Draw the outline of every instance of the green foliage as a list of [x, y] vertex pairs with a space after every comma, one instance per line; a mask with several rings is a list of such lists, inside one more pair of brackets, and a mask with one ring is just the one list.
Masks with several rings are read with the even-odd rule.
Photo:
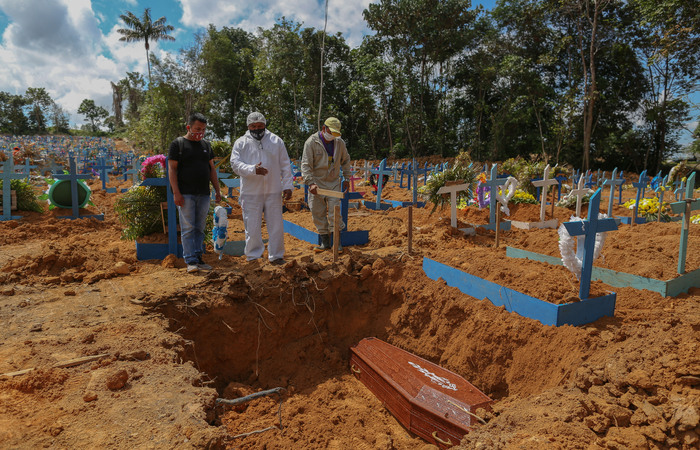
[[420, 188], [420, 192], [434, 205], [431, 211], [431, 215], [436, 210], [439, 205], [441, 207], [450, 202], [450, 197], [442, 194], [438, 194], [438, 191], [449, 182], [459, 182], [457, 184], [466, 184], [470, 187], [465, 191], [459, 192], [457, 196], [457, 201], [467, 201], [474, 196], [472, 188], [476, 180], [476, 173], [474, 169], [469, 166], [470, 159], [467, 153], [462, 152], [457, 158], [453, 167], [438, 173], [430, 175], [425, 186]]
[[[16, 191], [17, 207], [18, 210], [39, 212], [43, 212], [43, 207], [39, 202], [40, 198], [36, 195], [32, 186], [24, 180], [20, 179], [13, 179], [11, 182], [11, 190]], [[0, 180], [0, 189], [3, 189], [3, 180]], [[2, 197], [0, 194], [0, 208], [2, 205]]]

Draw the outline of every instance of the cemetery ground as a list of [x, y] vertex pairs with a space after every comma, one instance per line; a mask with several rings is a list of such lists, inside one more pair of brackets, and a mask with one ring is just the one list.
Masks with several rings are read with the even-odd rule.
[[[427, 278], [421, 267], [425, 256], [554, 304], [576, 300], [579, 282], [561, 266], [506, 257], [506, 245], [552, 256], [558, 254], [556, 229], [501, 231], [499, 248], [494, 248], [494, 232], [477, 229], [476, 236], [466, 236], [450, 227], [450, 206], [430, 214], [433, 205], [413, 210], [413, 251], [408, 254], [407, 207], [375, 212], [362, 208], [350, 212], [349, 230], [369, 230], [369, 244], [346, 247], [336, 263], [331, 252], [313, 253], [311, 245], [285, 234], [287, 264], [275, 267], [265, 260], [246, 262], [244, 257], [207, 253], [204, 258], [215, 270], [188, 275], [181, 259], [137, 261], [134, 242], [120, 240], [121, 227], [111, 206], [119, 194], [107, 194], [92, 180], [94, 206], [84, 213], [104, 213], [104, 219], [59, 220], [66, 211], [20, 212], [21, 220], [0, 222], [0, 374], [32, 370], [0, 377], [0, 448], [272, 448], [403, 449], [436, 448], [409, 433], [362, 383], [355, 379], [348, 365], [350, 347], [373, 335], [460, 374], [495, 401], [492, 411], [477, 411], [487, 424], [476, 426], [459, 445], [463, 448], [697, 448], [700, 431], [700, 287], [673, 298], [633, 287], [615, 288], [593, 281], [591, 296], [617, 292], [615, 315], [584, 326], [546, 326]], [[609, 233], [597, 266], [663, 280], [676, 276], [679, 222], [628, 226]], [[216, 398], [236, 398], [274, 387], [284, 387], [283, 395], [264, 397], [241, 406], [216, 405]], [[700, 268], [700, 225], [691, 225], [686, 270]], [[230, 202], [228, 241], [243, 240], [242, 214], [235, 200]], [[511, 205], [511, 219], [539, 221], [538, 205]], [[487, 212], [470, 209], [459, 214], [460, 225], [489, 222]], [[285, 212], [285, 219], [312, 229], [309, 211]], [[410, 200], [410, 192], [390, 185], [382, 196], [396, 200]], [[559, 222], [570, 219], [571, 210], [554, 208]], [[238, 438], [234, 437], [281, 424], [282, 428]], [[615, 214], [630, 215], [629, 211], [615, 206]], [[296, 189], [294, 201], [304, 195]]]

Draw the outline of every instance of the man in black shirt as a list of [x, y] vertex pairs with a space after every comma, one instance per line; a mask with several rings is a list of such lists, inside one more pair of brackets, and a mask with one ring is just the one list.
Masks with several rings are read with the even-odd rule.
[[206, 221], [210, 205], [210, 193], [209, 182], [214, 186], [217, 203], [221, 200], [220, 188], [215, 168], [213, 162], [214, 154], [208, 141], [203, 140], [207, 120], [202, 114], [196, 113], [189, 117], [186, 136], [175, 139], [170, 145], [168, 157], [169, 180], [174, 196], [174, 202], [178, 206], [181, 232], [181, 240], [183, 248], [183, 257], [187, 265], [187, 272], [192, 273], [201, 270], [212, 270], [211, 266], [205, 263], [202, 258], [205, 235]]

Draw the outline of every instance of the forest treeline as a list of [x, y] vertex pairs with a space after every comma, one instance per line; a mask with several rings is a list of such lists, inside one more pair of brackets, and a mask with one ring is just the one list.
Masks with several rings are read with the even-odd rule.
[[[268, 117], [269, 128], [285, 140], [291, 157], [300, 157], [305, 139], [318, 128], [318, 117], [337, 116], [343, 124], [343, 134], [353, 159], [437, 155], [448, 157], [467, 150], [475, 161], [502, 160], [519, 155], [582, 168], [595, 167], [655, 172], [666, 158], [678, 151], [685, 124], [692, 119], [690, 95], [697, 91], [700, 80], [700, 2], [693, 0], [500, 0], [494, 9], [472, 8], [470, 0], [383, 0], [369, 5], [362, 15], [372, 33], [352, 49], [341, 34], [327, 34], [281, 17], [273, 27], [252, 33], [236, 28], [211, 26], [195, 36], [194, 43], [171, 58], [159, 59], [151, 53], [151, 81], [132, 71], [112, 84], [112, 114], [88, 101], [81, 106], [91, 129], [107, 126], [114, 134], [127, 136], [136, 147], [148, 153], [163, 153], [172, 139], [182, 133], [184, 118], [193, 110], [207, 114], [212, 138], [233, 140], [245, 132], [248, 112], [258, 110]], [[23, 97], [0, 92], [0, 133], [26, 134], [69, 131], [65, 113], [42, 88], [30, 88]], [[700, 150], [700, 137], [695, 129], [692, 151]]]

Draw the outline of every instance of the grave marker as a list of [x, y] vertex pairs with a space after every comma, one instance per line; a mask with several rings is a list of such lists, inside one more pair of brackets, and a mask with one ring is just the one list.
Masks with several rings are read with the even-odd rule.
[[[457, 196], [458, 192], [465, 191], [469, 189], [469, 184], [465, 183], [464, 184], [460, 184], [441, 187], [437, 192], [437, 194], [450, 194], [451, 224], [452, 228], [457, 228]], [[475, 230], [472, 228], [459, 229], [469, 235], [475, 234]]]
[[584, 187], [584, 181], [583, 177], [580, 177], [577, 188], [571, 191], [569, 195], [576, 195], [577, 199], [576, 204], [576, 217], [581, 217], [581, 209], [583, 196], [589, 193], [589, 188]]
[[102, 188], [105, 192], [110, 193], [116, 193], [116, 188], [107, 188], [108, 178], [108, 169], [113, 168], [108, 163], [103, 153], [98, 158], [98, 164], [95, 168], [99, 170], [100, 177], [102, 184]]
[[[538, 181], [533, 181], [532, 184], [537, 187], [541, 187], [542, 191], [540, 209], [540, 223], [545, 223], [545, 209], [548, 191], [550, 186], [552, 186], [559, 183], [556, 179], [550, 179], [549, 177], [550, 167], [549, 163], [544, 170], [543, 179]], [[553, 207], [554, 202], [553, 200], [552, 205]], [[552, 196], [554, 200], [554, 195], [552, 195]]]
[[162, 259], [169, 254], [172, 254], [181, 257], [181, 246], [177, 242], [178, 235], [176, 221], [176, 206], [174, 202], [174, 198], [169, 181], [169, 172], [168, 161], [166, 157], [165, 166], [165, 177], [161, 178], [146, 178], [141, 182], [141, 186], [165, 186], [168, 210], [168, 242], [167, 246], [160, 244], [151, 244], [137, 243], [137, 259], [141, 260], [148, 259]]
[[693, 172], [687, 180], [685, 199], [681, 201], [670, 204], [672, 211], [676, 214], [682, 214], [683, 216], [679, 248], [678, 273], [681, 274], [685, 273], [685, 267], [687, 248], [688, 235], [690, 226], [690, 218], [692, 211], [700, 209], [700, 198], [693, 198], [693, 188], [695, 184], [695, 180], [696, 172]]
[[3, 196], [2, 214], [0, 217], [0, 221], [15, 220], [19, 219], [23, 216], [12, 216], [11, 211], [11, 180], [16, 179], [20, 179], [24, 177], [24, 175], [15, 173], [14, 159], [11, 151], [8, 160], [2, 163], [3, 169], [0, 178], [3, 182], [2, 196]]
[[668, 175], [662, 179], [656, 187], [655, 190], [658, 194], [659, 200], [658, 199], [659, 205], [657, 215], [657, 222], [661, 222], [664, 194], [665, 194], [666, 184], [668, 179]]
[[635, 199], [635, 204], [633, 210], [633, 218], [622, 218], [622, 222], [625, 223], [630, 222], [630, 225], [638, 224], [642, 224], [646, 222], [645, 218], [638, 217], [638, 213], [639, 203], [642, 197], [642, 192], [646, 189], [649, 179], [647, 175], [646, 170], [645, 170], [640, 174], [638, 182], [632, 182], [633, 186], [637, 188], [637, 193]]
[[604, 219], [598, 219], [600, 203], [601, 188], [598, 188], [595, 193], [591, 198], [589, 204], [587, 220], [572, 222], [565, 222], [564, 225], [570, 236], [581, 236], [585, 237], [582, 262], [582, 268], [580, 281], [579, 298], [582, 300], [589, 298], [591, 277], [595, 247], [596, 235], [603, 232], [617, 230], [617, 225], [614, 219], [610, 218]]
[[502, 178], [498, 178], [497, 168], [497, 164], [493, 163], [490, 174], [491, 178], [483, 184], [490, 188], [489, 205], [490, 209], [489, 214], [489, 225], [485, 226], [486, 229], [496, 229], [496, 227], [500, 227], [504, 231], [510, 230], [511, 222], [507, 221], [497, 224], [496, 215], [496, 209], [498, 206], [498, 200], [495, 194], [498, 192], [498, 188], [506, 183], [508, 179]]
[[79, 213], [78, 186], [78, 180], [87, 179], [92, 179], [92, 175], [86, 174], [79, 174], [77, 170], [75, 157], [73, 154], [69, 154], [68, 161], [69, 159], [69, 174], [55, 174], [54, 178], [58, 180], [70, 180], [71, 194], [72, 216], [59, 216], [59, 218], [77, 219], [82, 218], [95, 218], [99, 220], [104, 220], [104, 214], [92, 215], [87, 215], [81, 216]]
[[610, 193], [607, 212], [608, 217], [612, 217], [612, 210], [615, 191], [615, 186], [621, 186], [624, 180], [621, 178], [616, 178], [617, 174], [617, 168], [615, 168], [612, 173], [611, 178], [604, 181], [602, 186], [610, 186]]

